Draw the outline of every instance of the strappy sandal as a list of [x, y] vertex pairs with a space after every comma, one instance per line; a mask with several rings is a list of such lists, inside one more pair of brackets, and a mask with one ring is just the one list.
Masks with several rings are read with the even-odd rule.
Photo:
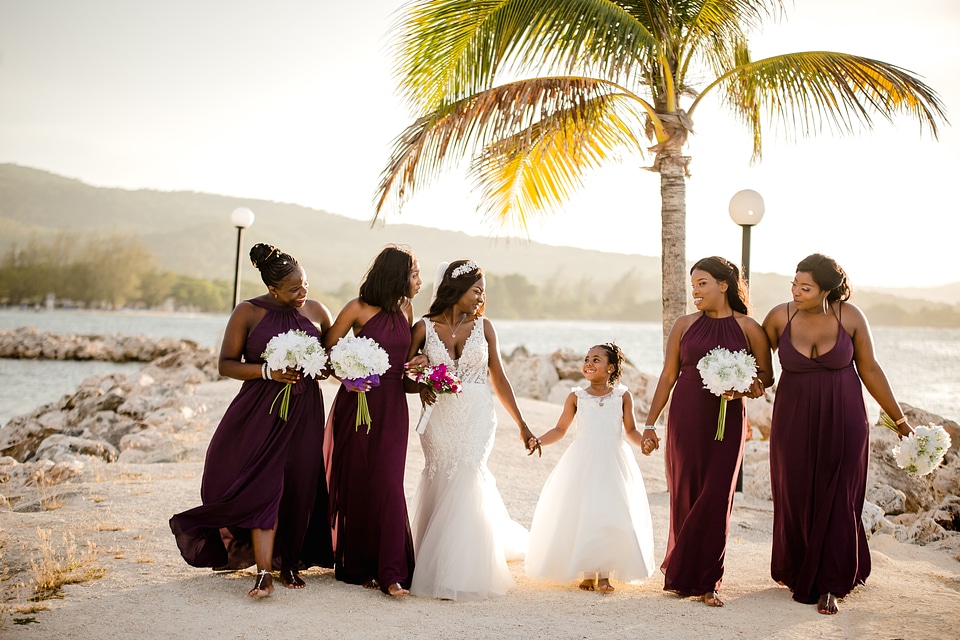
[[831, 593], [829, 592], [820, 596], [818, 604], [818, 613], [826, 615], [832, 615], [838, 613], [839, 609], [836, 597]]
[[387, 589], [387, 594], [392, 597], [401, 597], [405, 596], [409, 594], [409, 590], [403, 588], [400, 583], [392, 583]]
[[248, 597], [261, 598], [266, 597], [272, 594], [273, 591], [272, 576], [271, 572], [267, 570], [260, 570], [257, 574], [254, 587], [248, 592]]
[[597, 590], [604, 594], [614, 593], [615, 589], [610, 583], [608, 578], [599, 578], [597, 585]]
[[701, 600], [708, 606], [715, 607], [723, 607], [724, 605], [723, 601], [720, 598], [718, 592], [714, 590], [706, 593], [701, 596]]
[[298, 571], [291, 569], [282, 569], [280, 573], [280, 578], [283, 585], [289, 589], [302, 589], [305, 587], [305, 583], [300, 577]]
[[380, 590], [380, 583], [376, 578], [372, 578], [364, 582], [360, 585], [365, 589], [372, 590]]

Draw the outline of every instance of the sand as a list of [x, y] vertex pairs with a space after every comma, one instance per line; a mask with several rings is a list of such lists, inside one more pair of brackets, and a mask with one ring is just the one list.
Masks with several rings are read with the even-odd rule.
[[[480, 602], [462, 603], [410, 597], [398, 599], [334, 581], [331, 570], [311, 570], [302, 574], [308, 586], [299, 592], [278, 587], [273, 596], [256, 602], [245, 595], [253, 582], [253, 571], [219, 573], [190, 567], [183, 562], [166, 523], [171, 514], [198, 504], [203, 452], [219, 418], [240, 383], [228, 380], [198, 386], [197, 393], [210, 398], [210, 410], [196, 421], [196, 430], [179, 436], [188, 449], [183, 462], [143, 465], [89, 463], [82, 476], [56, 489], [61, 508], [33, 513], [0, 511], [0, 537], [5, 597], [0, 636], [5, 639], [220, 638], [611, 638], [629, 637], [671, 639], [704, 638], [955, 638], [960, 617], [960, 562], [944, 552], [898, 542], [890, 535], [872, 536], [873, 575], [842, 602], [838, 616], [819, 615], [814, 606], [798, 604], [769, 578], [772, 503], [738, 494], [733, 511], [722, 596], [727, 606], [718, 610], [662, 591], [663, 581], [659, 571], [641, 586], [613, 583], [617, 591], [610, 595], [577, 591], [575, 584], [539, 584], [525, 578], [522, 562], [510, 564], [517, 586], [505, 596]], [[542, 459], [526, 457], [511, 419], [500, 409], [500, 424], [490, 466], [512, 517], [529, 527], [541, 486], [571, 437], [545, 449]], [[103, 577], [64, 587], [62, 598], [30, 603], [31, 562], [40, 560], [38, 529], [52, 531], [51, 542], [62, 547], [64, 534], [76, 541], [80, 552], [91, 543], [90, 565], [104, 570]], [[647, 458], [635, 451], [645, 481], [653, 516], [657, 562], [661, 561], [667, 532], [668, 498], [665, 488], [662, 450]], [[536, 434], [553, 426], [560, 407], [522, 398], [520, 406]], [[424, 463], [417, 434], [411, 433], [405, 487], [410, 497]], [[328, 406], [334, 386], [323, 383]], [[37, 603], [47, 610], [29, 611]], [[419, 411], [411, 401], [411, 416]]]

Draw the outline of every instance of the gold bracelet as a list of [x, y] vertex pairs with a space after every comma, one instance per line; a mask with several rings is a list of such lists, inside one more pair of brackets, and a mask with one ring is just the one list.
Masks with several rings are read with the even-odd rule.
[[907, 422], [907, 418], [904, 414], [900, 419], [895, 421], [894, 423], [897, 427]]

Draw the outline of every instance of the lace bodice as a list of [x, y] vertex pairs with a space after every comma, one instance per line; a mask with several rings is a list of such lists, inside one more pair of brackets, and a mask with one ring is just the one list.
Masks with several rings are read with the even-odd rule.
[[623, 384], [617, 384], [606, 396], [594, 396], [588, 393], [584, 388], [574, 387], [571, 391], [577, 396], [576, 435], [578, 439], [587, 438], [598, 438], [615, 440], [619, 441], [624, 437], [623, 422], [623, 395], [627, 389]]
[[488, 352], [481, 319], [477, 321], [466, 341], [460, 359], [453, 360], [437, 334], [431, 321], [426, 323], [426, 337], [423, 351], [432, 365], [444, 363], [460, 377], [463, 383], [461, 394], [441, 394], [433, 407], [429, 422], [421, 438], [427, 475], [432, 479], [440, 472], [450, 479], [462, 465], [475, 469], [484, 469], [493, 445], [496, 427], [496, 415], [490, 389], [486, 383], [487, 377]]
[[486, 383], [488, 364], [488, 349], [483, 330], [483, 318], [478, 318], [465, 343], [460, 358], [456, 360], [452, 359], [447, 349], [437, 334], [435, 328], [435, 322], [425, 318], [426, 337], [423, 351], [431, 364], [444, 363], [458, 375], [463, 383]]

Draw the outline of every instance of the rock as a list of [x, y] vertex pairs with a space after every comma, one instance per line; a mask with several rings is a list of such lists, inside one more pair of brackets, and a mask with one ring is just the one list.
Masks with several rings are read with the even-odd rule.
[[549, 356], [514, 357], [507, 366], [506, 374], [517, 396], [541, 400], [547, 399], [553, 386], [560, 380], [556, 370], [552, 364]]
[[90, 360], [123, 362], [137, 361], [148, 362], [170, 355], [189, 353], [200, 353], [212, 358], [213, 350], [201, 347], [191, 340], [179, 340], [166, 337], [154, 338], [145, 336], [56, 334], [30, 327], [22, 327], [14, 330], [0, 330], [0, 357], [23, 359]]
[[769, 439], [773, 405], [773, 394], [769, 392], [758, 398], [744, 398], [750, 427], [760, 432], [760, 439], [765, 440]]
[[907, 536], [908, 540], [920, 545], [926, 545], [944, 539], [948, 536], [948, 532], [931, 518], [919, 518], [907, 531]]
[[73, 459], [77, 455], [85, 455], [100, 458], [108, 462], [116, 461], [119, 454], [117, 448], [106, 442], [59, 434], [54, 434], [43, 440], [34, 456], [35, 460], [49, 460], [55, 462], [65, 459]]
[[572, 350], [559, 350], [550, 355], [550, 360], [561, 380], [570, 380], [577, 382], [583, 380], [582, 366], [584, 361], [584, 356]]
[[866, 494], [866, 499], [877, 506], [881, 508], [886, 515], [897, 515], [904, 512], [906, 499], [905, 494], [901, 491], [888, 485], [880, 483], [875, 483], [868, 487]]
[[884, 519], [884, 510], [879, 506], [868, 501], [865, 501], [861, 515], [861, 520], [867, 533], [872, 533], [879, 528], [880, 524]]

